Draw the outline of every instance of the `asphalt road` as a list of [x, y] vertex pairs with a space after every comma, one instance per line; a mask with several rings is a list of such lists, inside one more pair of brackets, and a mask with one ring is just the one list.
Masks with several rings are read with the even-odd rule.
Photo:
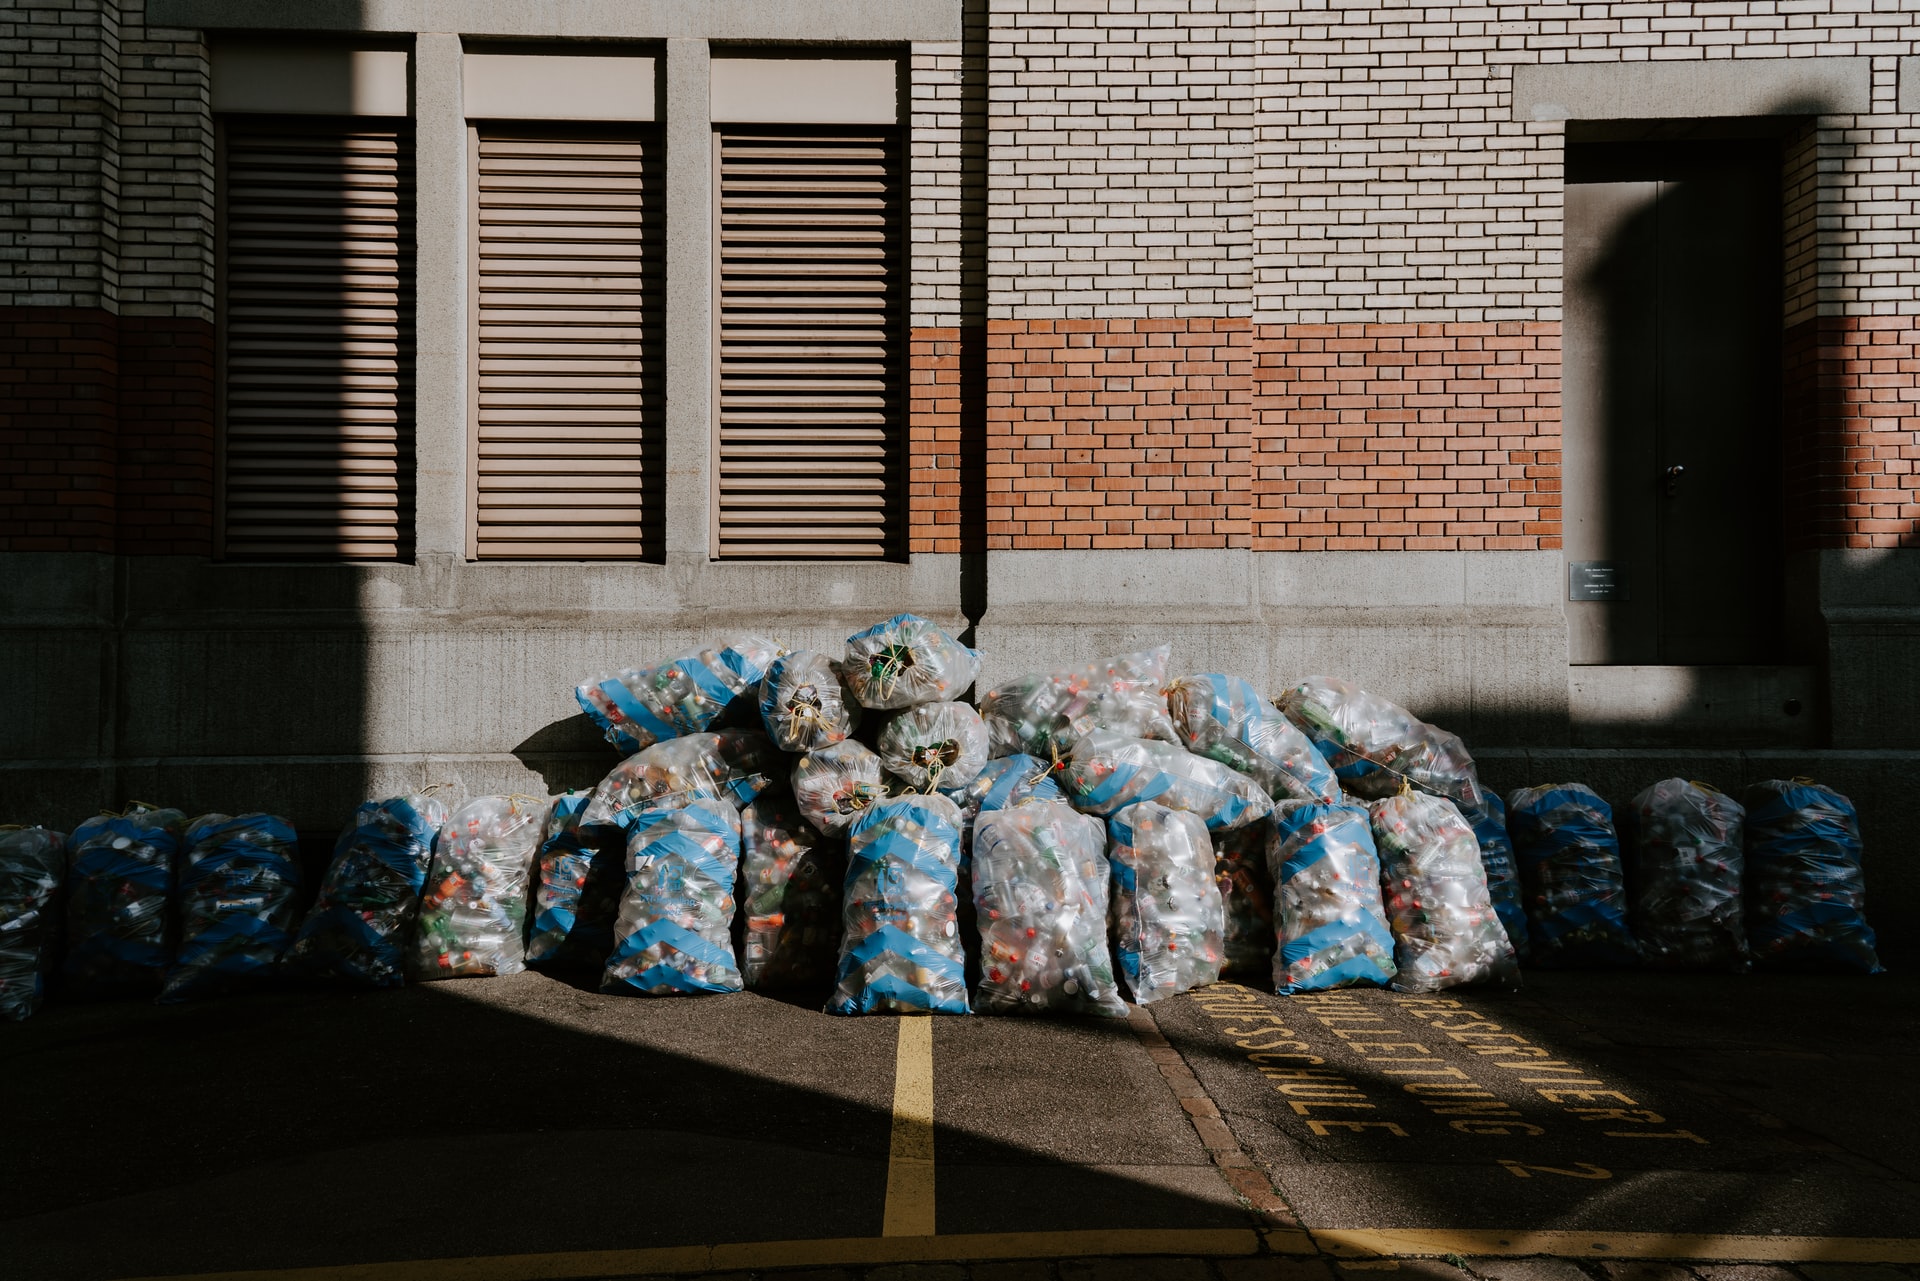
[[[294, 991], [180, 1006], [56, 1004], [0, 1034], [9, 1159], [0, 1162], [0, 1255], [6, 1275], [55, 1281], [668, 1246], [879, 1236], [887, 1203], [900, 1020], [822, 1016], [816, 999], [607, 997], [532, 973], [355, 995]], [[1249, 1227], [1263, 1223], [1223, 1167], [1247, 1162], [1310, 1228], [1472, 1228], [1920, 1237], [1920, 1115], [1908, 1084], [1920, 1045], [1920, 984], [1901, 974], [1865, 979], [1531, 973], [1525, 991], [1416, 998], [1373, 990], [1291, 1000], [1228, 984], [1150, 1007], [1166, 1046], [1124, 1022], [938, 1018], [932, 1026], [934, 1216], [939, 1234]]]

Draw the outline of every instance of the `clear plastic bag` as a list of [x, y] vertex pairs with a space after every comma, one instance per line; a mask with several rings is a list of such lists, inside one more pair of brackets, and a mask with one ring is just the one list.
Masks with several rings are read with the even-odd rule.
[[963, 955], [955, 912], [960, 817], [956, 806], [945, 797], [935, 794], [903, 796], [878, 802], [862, 813], [850, 832], [843, 912], [843, 931], [836, 987], [825, 1008], [831, 1014], [863, 1014], [887, 1010], [961, 1014], [969, 1013]]
[[1492, 905], [1476, 839], [1467, 820], [1450, 800], [1408, 790], [1397, 796], [1374, 802], [1370, 808], [1372, 830], [1382, 864], [1383, 900], [1395, 943], [1395, 991], [1422, 993], [1494, 979], [1515, 985], [1519, 973], [1513, 949]]
[[979, 654], [961, 644], [932, 621], [905, 612], [849, 638], [841, 675], [848, 689], [865, 708], [896, 709], [923, 703], [957, 699], [973, 684], [978, 674]]
[[1461, 806], [1462, 812], [1473, 828], [1493, 905], [1517, 957], [1524, 962], [1529, 956], [1530, 944], [1517, 861], [1507, 827], [1505, 802], [1495, 791], [1485, 789], [1479, 806]]
[[786, 792], [769, 792], [741, 811], [741, 878], [744, 902], [738, 952], [744, 985], [759, 990], [823, 987], [834, 981], [841, 928], [841, 898], [846, 872], [845, 842], [824, 836], [802, 816], [795, 800]]
[[1345, 800], [1281, 802], [1274, 813], [1274, 832], [1268, 848], [1269, 867], [1277, 885], [1276, 918], [1277, 949], [1272, 970], [1275, 991], [1291, 995], [1358, 985], [1386, 985], [1396, 976], [1393, 939], [1382, 902], [1380, 865], [1367, 810]]
[[1300, 682], [1278, 699], [1279, 709], [1311, 739], [1334, 768], [1344, 790], [1365, 799], [1381, 799], [1398, 793], [1403, 777], [1415, 787], [1465, 806], [1479, 804], [1482, 794], [1475, 766], [1460, 737], [1418, 719], [1400, 706], [1337, 678], [1316, 675]]
[[886, 797], [887, 791], [882, 775], [881, 758], [863, 743], [849, 739], [803, 756], [794, 767], [791, 786], [800, 811], [818, 830], [829, 835], [845, 834], [866, 811]]
[[1730, 797], [1706, 785], [1674, 777], [1654, 784], [1634, 798], [1623, 825], [1632, 862], [1632, 928], [1646, 964], [1662, 969], [1701, 969], [1740, 972], [1749, 968], [1742, 901], [1744, 808]]
[[18, 1021], [32, 1016], [43, 1002], [59, 940], [61, 919], [56, 898], [66, 875], [66, 839], [64, 834], [41, 827], [0, 830], [0, 1017]]
[[1263, 980], [1271, 970], [1276, 943], [1273, 900], [1273, 884], [1266, 860], [1271, 828], [1266, 824], [1252, 824], [1244, 827], [1210, 834], [1215, 856], [1214, 874], [1222, 896], [1225, 914], [1223, 974], [1258, 975]]
[[1224, 960], [1224, 906], [1213, 874], [1214, 850], [1205, 825], [1198, 815], [1146, 800], [1121, 809], [1109, 821], [1109, 854], [1114, 887], [1111, 915], [1116, 955], [1134, 1001], [1144, 1004], [1218, 981]]
[[747, 804], [777, 779], [785, 764], [769, 736], [759, 731], [730, 729], [690, 734], [647, 747], [615, 767], [596, 788], [580, 820], [582, 827], [626, 827], [636, 813], [651, 809], [680, 807], [697, 799], [724, 799], [737, 806]]
[[293, 972], [308, 977], [337, 979], [372, 988], [394, 987], [404, 983], [407, 938], [417, 915], [438, 832], [447, 820], [446, 805], [435, 796], [423, 793], [364, 802], [336, 844], [333, 858], [318, 895], [283, 963]]
[[1622, 863], [1610, 806], [1591, 789], [1576, 782], [1517, 790], [1508, 796], [1508, 829], [1518, 856], [1528, 917], [1531, 962], [1546, 967], [1588, 967], [1633, 966], [1641, 954], [1627, 922]]
[[1864, 917], [1863, 848], [1856, 811], [1848, 799], [1832, 789], [1805, 779], [1763, 781], [1746, 790], [1747, 933], [1755, 965], [1765, 968], [1881, 973], [1874, 933]]
[[1217, 762], [1195, 755], [1172, 743], [1127, 737], [1108, 731], [1095, 731], [1077, 742], [1064, 774], [1064, 787], [1072, 804], [1081, 809], [1105, 817], [1138, 802], [1152, 801], [1197, 815], [1210, 830], [1227, 830], [1256, 822], [1273, 811], [1273, 799], [1253, 780]]
[[1340, 784], [1331, 766], [1309, 739], [1244, 679], [1218, 674], [1205, 674], [1178, 679], [1166, 690], [1167, 704], [1180, 741], [1190, 750], [1251, 777], [1277, 801], [1291, 799], [1334, 801], [1340, 797]]
[[536, 862], [533, 906], [525, 959], [528, 964], [565, 968], [603, 968], [614, 946], [614, 925], [625, 883], [625, 839], [609, 836], [605, 827], [582, 826], [581, 819], [591, 798], [585, 794], [557, 797], [548, 814]]
[[173, 954], [168, 911], [177, 872], [186, 817], [180, 810], [137, 807], [122, 816], [104, 815], [83, 821], [69, 836], [70, 857], [67, 886], [68, 947], [62, 971], [69, 994], [84, 997], [157, 994]]
[[1109, 864], [1104, 852], [1106, 832], [1100, 820], [1081, 814], [1063, 802], [1033, 802], [984, 814], [976, 831], [972, 891], [981, 933], [982, 973], [975, 989], [976, 1008], [982, 1012], [1081, 1013], [1125, 1017], [1126, 1009], [1119, 996], [1108, 941]]
[[602, 978], [601, 991], [658, 995], [692, 995], [741, 991], [742, 981], [730, 934], [741, 845], [740, 812], [728, 801], [702, 798], [678, 809], [648, 811], [638, 816], [628, 832], [627, 883], [616, 928], [617, 943]]
[[1024, 675], [997, 686], [980, 700], [980, 711], [988, 727], [993, 757], [1024, 753], [1052, 761], [1066, 758], [1078, 740], [1096, 729], [1174, 743], [1180, 741], [1169, 713], [1165, 691], [1171, 654], [1170, 646], [1162, 645], [1151, 649], [1097, 660], [1084, 666]]
[[530, 875], [548, 805], [544, 798], [487, 796], [476, 798], [453, 812], [439, 833], [422, 899], [409, 976], [417, 981], [517, 973], [525, 968], [524, 928]]
[[877, 750], [885, 770], [923, 792], [947, 786], [964, 786], [978, 774], [987, 762], [987, 731], [978, 713], [968, 704], [953, 702], [922, 703], [905, 710], [889, 722], [878, 737]]
[[745, 633], [729, 639], [720, 646], [684, 655], [652, 668], [620, 670], [583, 681], [576, 689], [576, 701], [615, 747], [628, 755], [661, 741], [709, 729], [735, 699], [756, 691], [770, 663], [786, 651], [775, 641]]
[[262, 986], [279, 976], [277, 963], [292, 941], [302, 883], [295, 830], [287, 819], [259, 813], [235, 817], [212, 813], [193, 820], [185, 834], [178, 889], [181, 930], [179, 944], [159, 999], [167, 1003]]
[[784, 752], [799, 753], [822, 748], [846, 739], [859, 724], [860, 705], [847, 695], [836, 666], [826, 655], [803, 649], [777, 658], [768, 668], [760, 685], [759, 708], [762, 720], [775, 745]]

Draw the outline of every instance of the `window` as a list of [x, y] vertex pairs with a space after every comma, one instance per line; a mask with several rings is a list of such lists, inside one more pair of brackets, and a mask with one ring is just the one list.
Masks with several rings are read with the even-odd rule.
[[886, 126], [726, 126], [717, 133], [715, 547], [720, 558], [888, 558], [905, 554], [907, 285], [903, 242], [905, 186], [899, 131]]
[[395, 560], [411, 557], [413, 509], [413, 168], [411, 131], [403, 122], [238, 115], [222, 120], [220, 229], [222, 434], [220, 456], [223, 554], [233, 558]]

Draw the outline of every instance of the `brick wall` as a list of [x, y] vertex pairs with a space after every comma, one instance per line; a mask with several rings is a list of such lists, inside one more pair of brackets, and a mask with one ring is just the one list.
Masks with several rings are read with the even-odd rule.
[[1796, 325], [1787, 335], [1787, 533], [1790, 547], [1802, 548], [1920, 547], [1920, 332], [1920, 316], [1825, 316]]
[[117, 417], [118, 358], [115, 317], [98, 308], [48, 307], [0, 307], [0, 550], [110, 552], [115, 548], [114, 440]]
[[214, 332], [211, 324], [198, 318], [123, 315], [119, 324], [118, 438], [116, 442], [117, 550], [128, 555], [211, 555], [213, 551], [215, 419]]
[[958, 327], [915, 327], [911, 341], [909, 523], [911, 553], [949, 553], [962, 551], [961, 530], [962, 330]]

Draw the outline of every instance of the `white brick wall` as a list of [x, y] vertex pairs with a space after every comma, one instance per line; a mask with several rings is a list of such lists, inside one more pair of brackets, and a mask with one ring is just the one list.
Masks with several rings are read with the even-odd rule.
[[956, 327], [961, 323], [962, 77], [962, 45], [956, 44], [915, 44], [912, 49], [909, 152], [911, 167], [911, 324], [916, 327]]

